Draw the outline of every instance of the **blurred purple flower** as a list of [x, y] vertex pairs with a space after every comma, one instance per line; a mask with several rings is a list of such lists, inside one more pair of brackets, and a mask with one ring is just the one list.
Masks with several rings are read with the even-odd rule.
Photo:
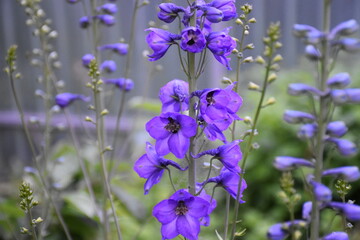
[[88, 68], [91, 61], [94, 60], [95, 60], [95, 59], [94, 55], [90, 54], [85, 54], [82, 58], [82, 62], [83, 66]]
[[73, 101], [77, 100], [81, 100], [86, 102], [90, 101], [90, 98], [79, 94], [65, 93], [61, 93], [57, 95], [56, 94], [55, 100], [56, 104], [62, 108], [64, 108], [70, 105]]
[[129, 45], [125, 43], [113, 43], [115, 44], [110, 44], [104, 45], [99, 47], [99, 50], [112, 50], [114, 52], [119, 54], [120, 55], [126, 55], [128, 53], [128, 49]]
[[111, 26], [115, 24], [115, 17], [111, 15], [107, 14], [102, 14], [104, 15], [98, 15], [93, 17], [97, 19], [101, 22], [99, 23], [101, 23], [107, 26]]
[[288, 156], [277, 156], [273, 164], [275, 168], [281, 171], [288, 171], [298, 167], [301, 166], [312, 168], [314, 168], [314, 164], [310, 161], [305, 159], [292, 157]]
[[174, 238], [180, 234], [186, 238], [190, 240], [197, 240], [200, 230], [200, 219], [208, 215], [209, 202], [200, 197], [193, 196], [184, 189], [181, 189], [176, 192], [168, 199], [163, 200], [156, 205], [153, 210], [153, 216], [162, 224], [161, 231], [162, 235], [162, 239], [170, 239]]
[[[228, 170], [228, 169], [224, 167], [218, 176], [210, 178], [206, 181], [200, 184], [201, 185], [211, 182], [212, 182], [216, 183], [216, 187], [222, 187], [235, 199], [237, 199], [237, 193], [239, 184], [239, 180], [240, 178], [239, 174]], [[240, 190], [239, 203], [244, 203], [245, 201], [241, 199], [243, 195], [243, 191], [247, 188], [246, 180], [242, 179], [241, 189]]]
[[331, 175], [336, 177], [344, 179], [346, 181], [351, 182], [358, 181], [356, 180], [360, 179], [360, 172], [358, 167], [356, 166], [343, 166], [345, 167], [341, 167], [324, 170], [322, 174], [323, 176], [327, 176]]
[[229, 35], [228, 36], [229, 28], [226, 29], [220, 32], [211, 32], [206, 38], [207, 42], [207, 46], [217, 60], [222, 64], [227, 67], [228, 70], [231, 70], [230, 63], [230, 58], [227, 58], [231, 53], [236, 46], [236, 43], [234, 39]]
[[174, 21], [178, 15], [179, 12], [184, 12], [185, 10], [184, 8], [176, 5], [177, 4], [171, 3], [162, 3], [158, 5], [158, 6], [160, 10], [158, 14], [158, 18], [163, 21], [167, 23], [170, 23]]
[[332, 197], [332, 193], [330, 189], [328, 187], [321, 183], [317, 182], [311, 179], [309, 183], [312, 185], [313, 189], [314, 195], [317, 201], [323, 202], [327, 202], [331, 201]]
[[150, 48], [153, 50], [153, 54], [148, 56], [149, 57], [149, 61], [155, 61], [159, 59], [164, 56], [170, 46], [175, 43], [175, 40], [179, 40], [181, 38], [180, 35], [173, 34], [167, 31], [161, 29], [154, 28], [150, 28], [145, 30], [151, 32], [147, 35], [146, 40]]
[[184, 111], [188, 110], [189, 106], [189, 88], [188, 83], [182, 80], [176, 79], [173, 80], [169, 82], [160, 89], [159, 96], [160, 100], [162, 103], [162, 112], [177, 112]]
[[339, 73], [333, 76], [327, 80], [327, 85], [332, 88], [343, 88], [350, 84], [351, 80], [350, 79], [350, 75], [348, 73], [344, 72], [340, 73]]
[[308, 224], [305, 221], [301, 220], [293, 220], [295, 221], [290, 221], [282, 223], [279, 223], [275, 224], [269, 228], [267, 234], [267, 238], [270, 240], [282, 240], [288, 237], [290, 232], [290, 229], [294, 227], [304, 227]]
[[228, 21], [235, 18], [237, 15], [236, 11], [235, 0], [215, 0], [211, 2], [207, 5], [213, 7], [219, 10], [223, 13], [223, 16], [222, 21]]
[[349, 240], [348, 234], [344, 232], [333, 232], [327, 235], [320, 239], [323, 240]]
[[344, 139], [332, 138], [327, 138], [327, 141], [331, 142], [335, 144], [340, 154], [344, 156], [352, 156], [356, 154], [357, 153], [357, 149], [356, 145], [352, 142], [348, 140]]
[[352, 34], [356, 32], [359, 28], [359, 26], [356, 20], [352, 19], [351, 20], [345, 21], [339, 24], [332, 29], [329, 35], [329, 39], [334, 39], [335, 37], [342, 36], [347, 36]]
[[115, 14], [118, 10], [117, 5], [113, 3], [106, 3], [99, 7], [99, 10], [100, 8], [103, 12], [104, 10], [104, 13], [109, 14]]
[[315, 46], [311, 45], [307, 45], [305, 48], [305, 54], [308, 59], [313, 61], [317, 61], [320, 60], [321, 56], [321, 53], [320, 52]]
[[79, 23], [81, 28], [87, 28], [91, 23], [91, 21], [89, 17], [85, 16], [84, 16], [80, 18]]
[[321, 91], [314, 87], [310, 86], [306, 84], [300, 83], [293, 83], [288, 85], [288, 94], [295, 96], [297, 96], [307, 94], [312, 94], [318, 96], [320, 96], [324, 95]]
[[283, 117], [286, 122], [291, 124], [306, 123], [310, 123], [315, 121], [315, 117], [311, 114], [304, 112], [292, 110], [286, 110]]
[[328, 205], [327, 206], [335, 209], [339, 211], [344, 214], [346, 218], [350, 221], [360, 221], [360, 206], [355, 204], [349, 203], [334, 202], [330, 202], [326, 204]]
[[184, 29], [183, 28], [181, 35], [181, 39], [180, 46], [184, 51], [188, 51], [194, 53], [198, 53], [202, 51], [205, 48], [206, 44], [206, 40], [204, 35], [200, 29], [198, 28], [192, 27], [188, 27]]
[[333, 101], [338, 104], [349, 103], [353, 103], [355, 104], [360, 103], [360, 88], [355, 88], [357, 89], [350, 89], [332, 90], [331, 92], [331, 96]]
[[113, 84], [119, 88], [119, 89], [127, 91], [131, 91], [134, 87], [134, 83], [131, 79], [119, 78], [117, 79], [111, 79], [105, 80], [105, 83], [108, 84]]
[[340, 48], [341, 49], [347, 52], [355, 52], [360, 50], [360, 40], [356, 38], [343, 38], [337, 41], [335, 41], [331, 44], [334, 46], [339, 46]]
[[153, 118], [146, 124], [146, 130], [149, 132], [150, 136], [157, 140], [156, 143], [156, 151], [161, 155], [165, 155], [171, 152], [178, 158], [184, 158], [190, 144], [190, 138], [196, 134], [196, 121], [192, 118], [188, 116], [177, 113], [167, 112]]
[[100, 70], [103, 72], [111, 73], [116, 71], [117, 67], [115, 61], [111, 60], [105, 60], [100, 66]]
[[343, 121], [335, 121], [328, 123], [326, 130], [326, 133], [331, 136], [334, 137], [341, 137], [345, 135], [348, 130], [348, 129], [346, 125]]
[[312, 202], [310, 201], [308, 201], [304, 203], [302, 207], [302, 218], [308, 221], [309, 223], [311, 220], [312, 204]]
[[240, 168], [239, 168], [238, 164], [242, 158], [242, 153], [239, 145], [240, 141], [241, 140], [234, 140], [236, 141], [222, 145], [215, 149], [213, 149], [207, 150], [196, 155], [194, 158], [198, 158], [204, 155], [210, 155], [219, 160], [224, 166], [224, 167], [233, 172], [238, 173], [240, 172]]
[[317, 124], [313, 123], [308, 123], [310, 124], [306, 124], [302, 125], [298, 131], [297, 136], [302, 139], [310, 139], [314, 137], [317, 131]]
[[224, 134], [222, 132], [217, 126], [218, 125], [206, 123], [202, 116], [200, 115], [198, 118], [198, 122], [201, 128], [203, 128], [204, 133], [206, 136], [210, 141], [214, 141], [218, 139], [222, 141], [222, 142], [226, 142], [226, 138]]
[[171, 160], [165, 159], [159, 156], [152, 145], [148, 141], [146, 144], [146, 154], [142, 155], [134, 164], [134, 171], [141, 177], [147, 179], [147, 180], [144, 186], [144, 195], [148, 194], [152, 186], [160, 182], [162, 176], [165, 169], [168, 169], [168, 164], [182, 171], [186, 170], [186, 168], [182, 168], [179, 164]]

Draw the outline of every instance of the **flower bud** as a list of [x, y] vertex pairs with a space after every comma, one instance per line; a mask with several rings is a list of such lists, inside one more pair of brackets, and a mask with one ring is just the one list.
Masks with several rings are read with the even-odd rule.
[[304, 112], [292, 110], [286, 110], [283, 117], [286, 122], [291, 124], [304, 123], [310, 123], [314, 121], [315, 121], [315, 117], [311, 114]]
[[321, 54], [319, 50], [312, 45], [307, 45], [305, 49], [305, 54], [308, 59], [313, 61], [317, 61], [321, 59]]
[[331, 175], [337, 177], [337, 178], [341, 178], [348, 182], [353, 182], [358, 180], [359, 178], [360, 180], [360, 172], [358, 167], [356, 166], [343, 166], [345, 167], [341, 167], [330, 169], [324, 170], [322, 174], [323, 176], [327, 176]]
[[305, 124], [301, 126], [297, 134], [297, 136], [301, 139], [310, 139], [314, 137], [317, 131], [317, 124], [313, 123], [308, 123], [310, 124]]
[[344, 156], [352, 156], [356, 154], [357, 153], [357, 149], [356, 145], [352, 142], [348, 140], [344, 139], [332, 138], [328, 138], [327, 141], [334, 143], [340, 154]]
[[327, 80], [327, 85], [332, 88], [343, 88], [350, 84], [351, 80], [350, 79], [350, 75], [348, 73], [344, 72], [343, 73], [339, 73], [333, 76]]
[[344, 122], [342, 121], [333, 121], [335, 122], [330, 122], [327, 126], [326, 133], [327, 131], [327, 134], [333, 137], [341, 137], [347, 133], [348, 129]]

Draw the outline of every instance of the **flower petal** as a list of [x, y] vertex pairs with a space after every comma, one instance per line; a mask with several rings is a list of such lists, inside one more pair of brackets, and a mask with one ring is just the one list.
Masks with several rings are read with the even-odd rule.
[[200, 225], [199, 220], [189, 215], [181, 215], [183, 216], [178, 216], [177, 222], [176, 224], [178, 232], [186, 238], [190, 240], [196, 240], [198, 239], [198, 235], [200, 231]]
[[178, 158], [184, 158], [187, 150], [188, 150], [190, 145], [190, 141], [189, 138], [184, 137], [179, 131], [178, 133], [174, 134], [171, 135], [168, 142], [169, 148], [172, 153]]
[[160, 202], [156, 205], [154, 206], [153, 211], [153, 216], [158, 219], [157, 220], [163, 224], [166, 224], [171, 222], [176, 219], [177, 216], [176, 215], [175, 210], [177, 206], [177, 201], [172, 199], [167, 199]]
[[176, 237], [179, 234], [176, 225], [177, 221], [176, 217], [174, 220], [166, 224], [163, 224], [161, 228], [161, 232], [162, 234], [163, 240], [168, 239], [172, 239]]

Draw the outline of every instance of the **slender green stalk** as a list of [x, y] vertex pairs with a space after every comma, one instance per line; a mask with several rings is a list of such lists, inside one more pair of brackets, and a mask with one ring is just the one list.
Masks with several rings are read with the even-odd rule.
[[[318, 127], [316, 138], [315, 155], [316, 162], [315, 163], [315, 174], [314, 172], [315, 181], [321, 183], [321, 180], [323, 168], [324, 143], [323, 139], [325, 135], [327, 121], [328, 111], [328, 101], [325, 96], [321, 96], [319, 100], [319, 110], [318, 117], [317, 121]], [[320, 63], [320, 73], [318, 81], [318, 86], [320, 91], [324, 91], [326, 87], [326, 82], [329, 72], [328, 67], [329, 57], [328, 52], [329, 42], [325, 39], [322, 40], [321, 49], [323, 56]], [[313, 197], [312, 203], [311, 224], [310, 229], [311, 227], [310, 240], [316, 240], [319, 238], [320, 226], [320, 210], [314, 195]], [[331, 0], [324, 0], [323, 11], [323, 30], [325, 33], [329, 32], [330, 26], [330, 14]]]
[[49, 199], [54, 208], [55, 212], [56, 215], [61, 225], [68, 240], [72, 240], [72, 238], [65, 222], [63, 219], [59, 209], [55, 202], [50, 193], [44, 177], [39, 164], [37, 155], [34, 142], [33, 141], [27, 126], [25, 119], [23, 110], [18, 97], [14, 82], [15, 81], [13, 76], [14, 72], [14, 70], [12, 66], [14, 63], [8, 62], [9, 66], [9, 72], [8, 72], [10, 80], [11, 89], [20, 117], [24, 132], [32, 153], [32, 157], [35, 164], [35, 166], [38, 172], [38, 175], [44, 191], [46, 195]]
[[29, 223], [31, 227], [32, 235], [32, 239], [34, 240], [38, 240], [38, 239], [35, 227], [32, 221], [33, 219], [31, 211], [31, 209], [29, 209], [28, 214], [27, 213], [28, 217]]
[[260, 98], [255, 114], [254, 120], [252, 126], [250, 135], [246, 145], [241, 166], [242, 171], [240, 174], [239, 182], [238, 186], [237, 197], [235, 203], [235, 212], [233, 220], [232, 229], [230, 239], [235, 239], [236, 225], [237, 220], [238, 216], [239, 205], [241, 186], [242, 188], [242, 182], [244, 178], [244, 171], [246, 164], [246, 162], [252, 148], [252, 142], [255, 135], [255, 132], [264, 100], [268, 84], [268, 80], [270, 73], [272, 64], [273, 47], [270, 47], [269, 60], [266, 67], [265, 76], [263, 84]]

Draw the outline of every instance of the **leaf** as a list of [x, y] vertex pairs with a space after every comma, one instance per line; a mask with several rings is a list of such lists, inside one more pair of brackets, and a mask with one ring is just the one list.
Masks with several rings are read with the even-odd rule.
[[93, 218], [94, 217], [96, 213], [96, 209], [94, 208], [93, 203], [91, 199], [87, 193], [83, 192], [75, 192], [71, 193], [64, 195], [64, 200], [66, 201], [74, 207], [80, 212], [89, 217], [89, 218]]

